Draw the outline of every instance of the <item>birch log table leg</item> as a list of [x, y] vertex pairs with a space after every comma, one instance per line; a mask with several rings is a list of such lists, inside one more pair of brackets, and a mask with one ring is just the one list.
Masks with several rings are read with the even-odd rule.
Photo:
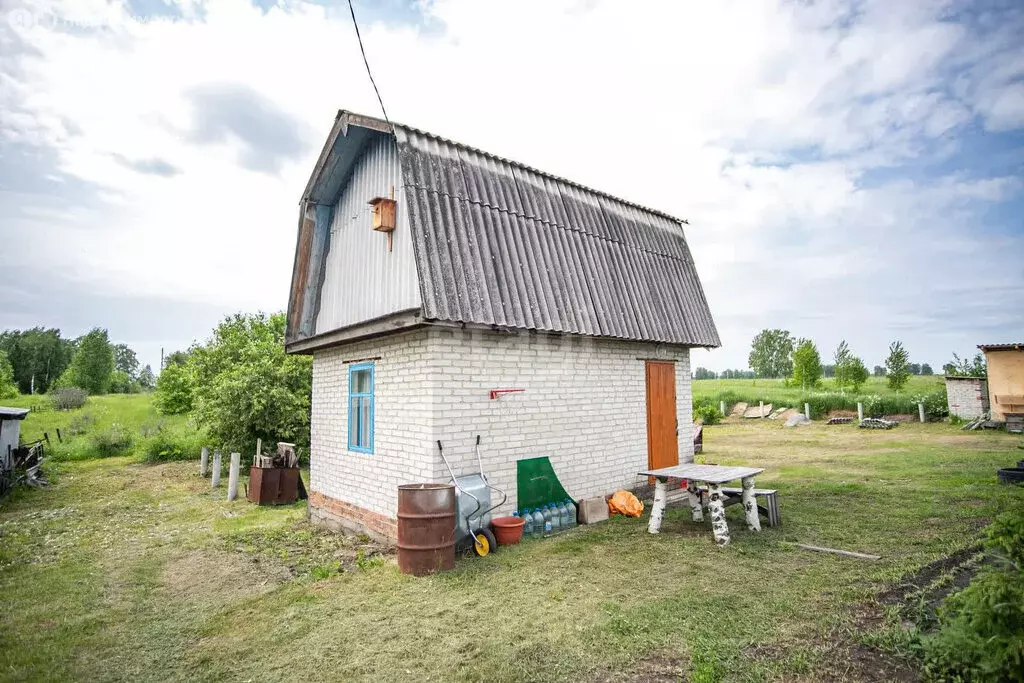
[[692, 480], [687, 482], [687, 495], [692, 515], [693, 522], [703, 522], [703, 511], [700, 491], [696, 483]]
[[742, 504], [744, 509], [746, 522], [749, 530], [754, 531], [761, 531], [756, 500], [754, 493], [754, 481], [753, 477], [741, 478], [742, 492]]
[[720, 484], [709, 483], [709, 508], [715, 541], [717, 545], [722, 546], [728, 545], [730, 541], [729, 533], [725, 515], [725, 508], [723, 502], [723, 497]]
[[648, 530], [650, 534], [655, 534], [659, 533], [667, 501], [667, 480], [663, 478], [657, 478], [655, 485], [655, 495], [650, 517]]

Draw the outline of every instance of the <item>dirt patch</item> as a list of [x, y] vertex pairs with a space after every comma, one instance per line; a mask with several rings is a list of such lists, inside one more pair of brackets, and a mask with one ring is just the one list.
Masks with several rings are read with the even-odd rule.
[[893, 415], [887, 415], [882, 418], [890, 421], [894, 421], [902, 423], [907, 422], [919, 422], [919, 415], [903, 414], [895, 414]]
[[[974, 545], [965, 548], [937, 560], [906, 576], [895, 585], [879, 594], [878, 601], [886, 605], [904, 604], [909, 596], [920, 593], [933, 585], [939, 578], [948, 573], [953, 574], [953, 582], [966, 584], [977, 569], [977, 565], [971, 560], [980, 550], [980, 546]], [[928, 602], [939, 602], [953, 590], [944, 587], [934, 592], [941, 594], [936, 596], [928, 595]]]
[[248, 560], [231, 553], [213, 550], [194, 550], [177, 557], [165, 566], [160, 578], [162, 589], [172, 598], [188, 601], [199, 599], [206, 601], [212, 596], [216, 602], [229, 602], [238, 598], [263, 592], [282, 582], [290, 580], [291, 575], [287, 568], [277, 563], [264, 561], [256, 556]]
[[675, 683], [686, 679], [685, 670], [688, 666], [688, 660], [668, 653], [657, 653], [639, 661], [628, 671], [601, 671], [597, 673], [590, 679], [591, 683]]
[[[821, 681], [864, 681], [870, 683], [916, 681], [920, 679], [911, 663], [879, 650], [850, 642], [848, 637], [841, 634], [834, 634], [834, 636], [818, 642], [814, 649], [824, 664], [816, 669], [814, 680]], [[784, 645], [767, 643], [752, 645], [744, 650], [744, 657], [756, 661], [784, 661], [789, 651]]]

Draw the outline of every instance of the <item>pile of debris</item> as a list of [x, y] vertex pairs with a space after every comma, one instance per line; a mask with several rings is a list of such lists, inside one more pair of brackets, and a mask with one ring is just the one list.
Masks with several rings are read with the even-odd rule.
[[831, 417], [826, 423], [826, 425], [846, 424], [852, 423], [854, 418], [850, 417]]
[[973, 419], [965, 424], [960, 428], [963, 430], [991, 429], [995, 429], [1000, 426], [998, 422], [992, 421], [989, 413], [983, 413], [983, 414]]
[[860, 428], [875, 429], [885, 429], [887, 430], [897, 426], [900, 422], [878, 418], [872, 418], [868, 417], [861, 421], [859, 425]]

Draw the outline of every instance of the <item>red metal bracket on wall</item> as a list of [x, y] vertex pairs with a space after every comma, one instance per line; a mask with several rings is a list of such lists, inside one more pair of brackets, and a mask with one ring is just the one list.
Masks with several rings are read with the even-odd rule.
[[519, 388], [513, 389], [494, 389], [490, 390], [489, 394], [491, 400], [497, 399], [500, 395], [510, 393], [524, 392], [526, 390]]

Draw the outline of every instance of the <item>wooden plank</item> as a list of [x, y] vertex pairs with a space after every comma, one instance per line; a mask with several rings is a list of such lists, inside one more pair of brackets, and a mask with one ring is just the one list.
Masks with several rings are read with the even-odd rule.
[[681, 479], [689, 479], [711, 483], [722, 483], [763, 473], [763, 468], [735, 467], [708, 465], [684, 464], [671, 467], [645, 470], [639, 473], [641, 475], [655, 477]]

